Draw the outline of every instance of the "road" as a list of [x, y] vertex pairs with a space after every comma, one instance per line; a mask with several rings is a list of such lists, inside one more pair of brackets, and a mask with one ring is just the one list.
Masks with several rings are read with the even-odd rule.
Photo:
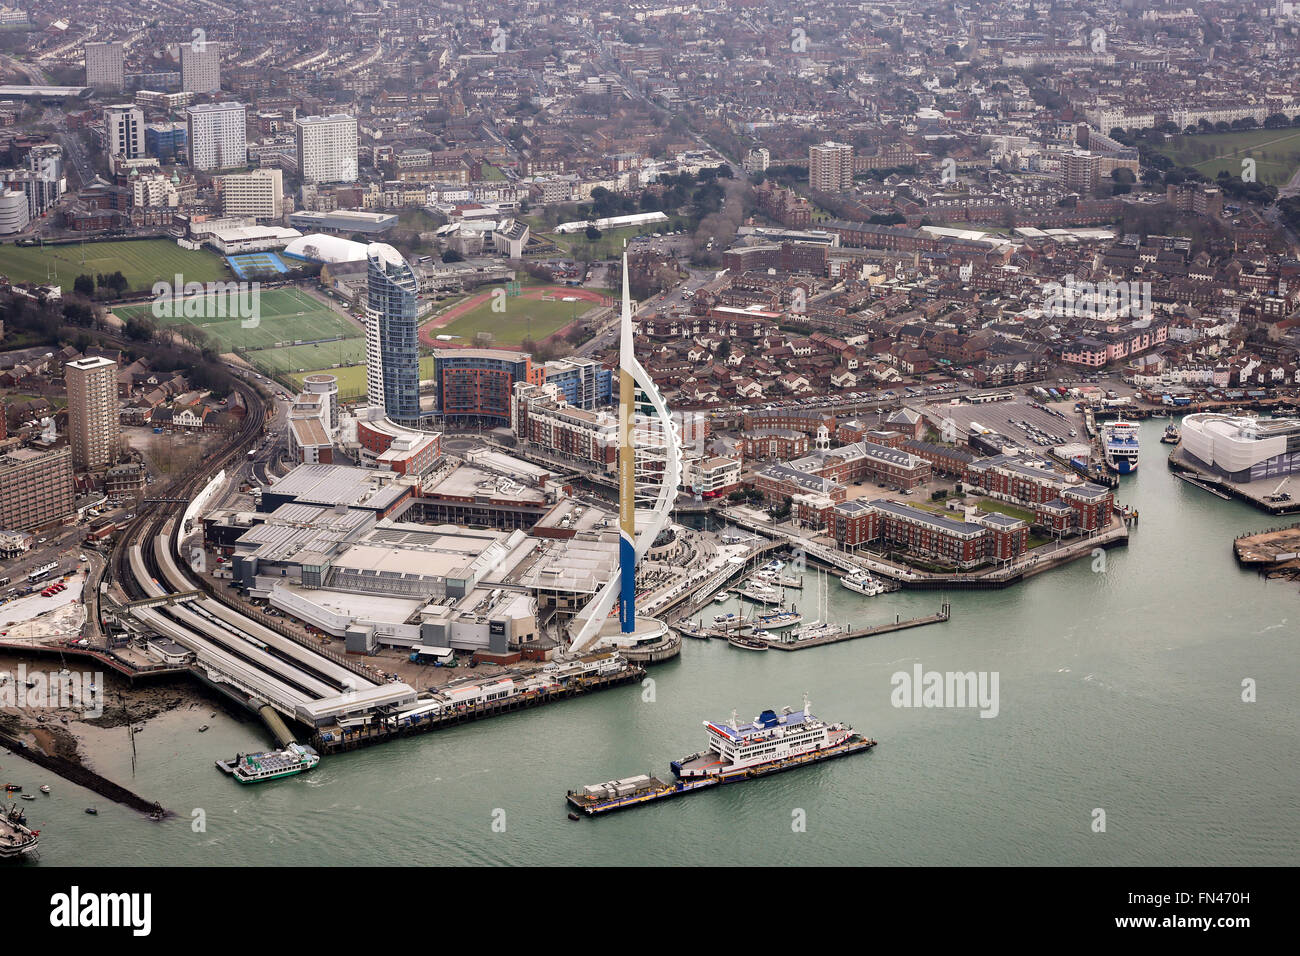
[[27, 64], [9, 55], [0, 55], [0, 63], [26, 77], [29, 83], [40, 86], [50, 85], [48, 77], [40, 67]]

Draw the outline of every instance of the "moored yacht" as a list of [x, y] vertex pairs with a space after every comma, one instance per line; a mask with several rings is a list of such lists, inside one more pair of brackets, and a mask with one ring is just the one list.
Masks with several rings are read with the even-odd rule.
[[872, 576], [869, 571], [862, 570], [844, 575], [841, 579], [842, 586], [857, 593], [870, 597], [883, 593], [887, 590], [886, 586]]

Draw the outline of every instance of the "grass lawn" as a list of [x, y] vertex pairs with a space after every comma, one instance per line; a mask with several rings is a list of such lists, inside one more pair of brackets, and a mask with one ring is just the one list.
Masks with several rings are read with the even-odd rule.
[[[205, 334], [209, 343], [222, 352], [283, 348], [304, 342], [342, 337], [360, 339], [362, 331], [344, 317], [300, 290], [290, 287], [260, 291], [260, 316], [255, 327], [244, 328], [246, 320], [237, 317], [221, 317], [215, 301], [200, 302], [197, 296], [178, 304], [177, 312], [195, 302], [212, 318], [197, 316], [155, 317], [151, 303], [119, 307], [113, 310], [124, 321], [134, 317], [146, 317], [161, 327], [174, 328], [188, 338], [195, 329]], [[246, 356], [251, 361], [256, 362], [256, 356]]]
[[[339, 398], [341, 402], [359, 401], [364, 398], [366, 389], [366, 369], [364, 364], [358, 364], [350, 367], [340, 368], [322, 368], [315, 371], [334, 375], [338, 378]], [[420, 359], [420, 378], [423, 380], [432, 378], [434, 361], [432, 356], [426, 356]], [[306, 377], [314, 372], [292, 372], [285, 377], [301, 388]]]
[[481, 177], [483, 181], [504, 181], [506, 178], [505, 174], [498, 167], [485, 163], [481, 165]]
[[461, 336], [457, 344], [472, 343], [474, 335], [481, 331], [492, 332], [495, 346], [518, 346], [526, 337], [539, 341], [567, 325], [590, 309], [597, 307], [596, 303], [580, 300], [565, 302], [558, 298], [553, 302], [517, 297], [505, 299], [505, 312], [493, 312], [490, 298], [444, 327], [434, 330], [434, 334]]
[[13, 404], [36, 399], [44, 399], [50, 402], [54, 408], [64, 408], [67, 404], [67, 396], [55, 395], [38, 395], [16, 392], [0, 392], [0, 396], [9, 404]]
[[[366, 390], [366, 366], [362, 364], [344, 368], [324, 368], [317, 371], [336, 376], [338, 380], [339, 398], [341, 402], [355, 401], [363, 398]], [[293, 372], [285, 377], [301, 388], [306, 377], [314, 372], [305, 372], [301, 373]]]
[[401, 210], [398, 214], [399, 223], [401, 227], [423, 232], [432, 231], [444, 223], [424, 209], [414, 207]]
[[304, 375], [314, 371], [335, 372], [334, 365], [346, 366], [364, 364], [365, 358], [365, 347], [363, 338], [350, 338], [342, 340], [284, 348], [252, 350], [243, 353], [243, 357], [267, 374], [297, 373], [302, 369]]
[[981, 497], [976, 502], [977, 507], [982, 511], [999, 513], [1024, 520], [1028, 523], [1033, 523], [1035, 517], [1032, 512], [996, 499]]
[[1300, 164], [1300, 128], [1260, 129], [1236, 132], [1177, 136], [1155, 150], [1181, 165], [1191, 166], [1213, 180], [1221, 170], [1226, 170], [1230, 176], [1239, 177], [1242, 172], [1242, 159], [1250, 158], [1256, 161], [1256, 178], [1260, 182], [1277, 186], [1285, 184]]
[[174, 281], [175, 274], [180, 273], [185, 281], [209, 282], [232, 278], [230, 271], [220, 256], [206, 249], [194, 251], [182, 249], [171, 240], [154, 239], [134, 241], [110, 241], [22, 247], [9, 244], [0, 246], [0, 273], [15, 281], [46, 282], [48, 265], [52, 277], [57, 273], [57, 283], [69, 291], [78, 275], [110, 274], [120, 270], [127, 280], [131, 291], [148, 291], [156, 280]]

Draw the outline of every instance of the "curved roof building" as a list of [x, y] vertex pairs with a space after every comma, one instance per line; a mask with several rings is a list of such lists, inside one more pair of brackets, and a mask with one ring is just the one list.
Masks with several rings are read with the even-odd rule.
[[283, 250], [281, 254], [299, 259], [324, 264], [342, 262], [358, 262], [367, 259], [367, 245], [338, 236], [316, 233], [303, 236], [293, 240]]
[[1300, 419], [1268, 419], [1213, 413], [1195, 413], [1185, 417], [1182, 424], [1182, 446], [1184, 451], [1202, 465], [1231, 481], [1241, 483], [1275, 477], [1281, 477], [1300, 472]]

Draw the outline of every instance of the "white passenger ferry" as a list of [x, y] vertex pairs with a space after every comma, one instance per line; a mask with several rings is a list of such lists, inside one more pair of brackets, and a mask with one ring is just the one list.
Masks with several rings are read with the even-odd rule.
[[1119, 474], [1129, 474], [1137, 470], [1140, 446], [1138, 424], [1122, 420], [1105, 423], [1102, 428], [1102, 443], [1105, 463], [1109, 469]]
[[311, 747], [291, 742], [284, 750], [253, 754], [238, 754], [233, 761], [215, 761], [218, 768], [231, 775], [242, 784], [256, 783], [302, 773], [315, 767], [320, 761], [319, 754]]
[[709, 739], [709, 749], [671, 762], [672, 771], [682, 780], [711, 779], [727, 782], [786, 769], [806, 763], [871, 748], [876, 742], [853, 731], [851, 727], [841, 724], [828, 724], [812, 714], [808, 699], [805, 694], [803, 710], [795, 713], [787, 706], [779, 714], [767, 709], [750, 723], [740, 724], [734, 712], [729, 724], [704, 721]]

